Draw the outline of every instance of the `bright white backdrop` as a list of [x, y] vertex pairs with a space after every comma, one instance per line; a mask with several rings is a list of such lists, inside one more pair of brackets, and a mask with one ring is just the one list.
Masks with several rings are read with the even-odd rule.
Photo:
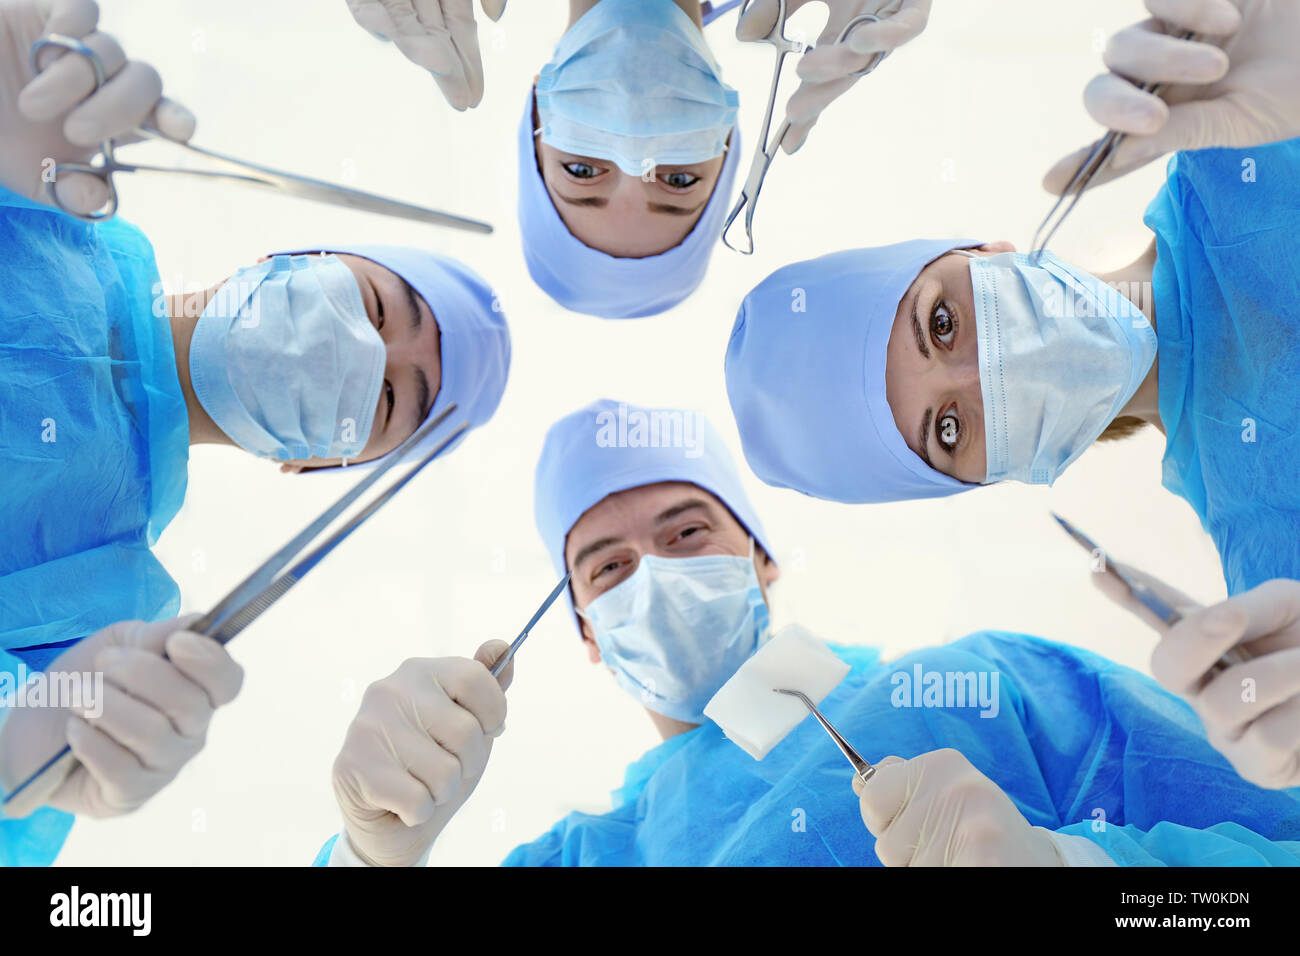
[[[722, 378], [722, 355], [740, 297], [779, 265], [831, 251], [927, 235], [1008, 238], [1024, 249], [1050, 202], [1038, 183], [1054, 159], [1099, 135], [1081, 104], [1082, 87], [1099, 68], [1103, 37], [1145, 16], [1140, 0], [1045, 4], [1040, 0], [936, 0], [930, 29], [831, 107], [798, 156], [777, 158], [764, 193], [752, 259], [719, 248], [706, 283], [682, 306], [659, 318], [611, 323], [562, 312], [529, 282], [513, 217], [516, 174], [514, 131], [529, 83], [563, 30], [567, 5], [557, 0], [513, 0], [501, 24], [481, 24], [488, 92], [479, 110], [456, 115], [423, 72], [354, 26], [343, 0], [101, 0], [104, 28], [163, 73], [168, 92], [198, 114], [197, 143], [264, 163], [489, 219], [498, 231], [485, 239], [215, 185], [145, 176], [120, 178], [123, 213], [151, 235], [167, 288], [210, 284], [267, 251], [334, 240], [420, 244], [459, 256], [494, 282], [512, 325], [515, 363], [496, 419], [415, 483], [231, 647], [248, 672], [243, 695], [215, 719], [205, 752], [144, 810], [122, 820], [78, 822], [59, 861], [66, 864], [304, 865], [338, 826], [329, 769], [364, 688], [411, 656], [469, 655], [487, 637], [512, 637], [555, 580], [532, 523], [532, 473], [545, 430], [554, 419], [598, 396], [703, 409], [740, 453]], [[1159, 486], [1160, 439], [1148, 435], [1087, 453], [1052, 489], [1006, 486], [939, 501], [853, 508], [749, 483], [785, 571], [774, 593], [776, 623], [796, 619], [836, 642], [881, 644], [889, 655], [990, 627], [1017, 630], [1091, 648], [1144, 671], [1154, 637], [1090, 586], [1087, 557], [1060, 533], [1047, 512], [1062, 511], [1118, 555], [1209, 601], [1224, 593], [1214, 551], [1189, 507]], [[602, 811], [626, 764], [658, 741], [646, 715], [585, 657], [567, 615], [551, 613], [520, 655], [507, 725], [479, 788], [436, 846], [433, 863], [493, 864], [571, 810]], [[331, 501], [344, 487], [331, 478], [295, 479], [231, 449], [195, 449], [186, 504], [157, 549], [182, 588], [185, 610], [203, 610]], [[1054, 245], [1059, 253], [1098, 271], [1132, 260], [1149, 240], [1140, 215], [1163, 175], [1159, 164], [1089, 196]], [[731, 14], [708, 31], [729, 82], [741, 91], [747, 164], [771, 71], [768, 49], [736, 42]], [[815, 6], [791, 23], [812, 40], [824, 14]], [[178, 152], [146, 144], [134, 150], [143, 160], [176, 161]], [[868, 740], [856, 742], [871, 759], [884, 753]]]

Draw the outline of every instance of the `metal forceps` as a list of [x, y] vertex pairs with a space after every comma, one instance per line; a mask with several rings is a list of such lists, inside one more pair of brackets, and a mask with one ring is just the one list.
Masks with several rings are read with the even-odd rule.
[[497, 677], [505, 668], [529, 635], [532, 629], [559, 596], [570, 581], [572, 573], [570, 570], [561, 580], [538, 608], [519, 634], [511, 644], [505, 653], [495, 663], [490, 669], [492, 676]]
[[773, 689], [778, 693], [796, 697], [802, 701], [828, 734], [853, 767], [856, 775], [861, 782], [865, 783], [876, 773], [876, 768], [863, 758], [820, 712], [810, 699], [800, 691], [787, 689]]
[[[1166, 625], [1171, 627], [1183, 619], [1183, 615], [1161, 597], [1151, 588], [1117, 566], [1093, 540], [1059, 515], [1053, 513], [1054, 518], [1072, 539], [1095, 556], [1100, 556], [1103, 563], [1103, 572], [1111, 575], [1123, 584], [1133, 597]], [[1241, 648], [1232, 648], [1226, 652], [1211, 669], [1210, 674], [1217, 674], [1231, 666], [1249, 661], [1253, 656]]]
[[[214, 638], [220, 644], [225, 645], [268, 609], [354, 531], [393, 497], [435, 457], [469, 427], [467, 422], [461, 424], [405, 474], [386, 489], [322, 543], [280, 574], [302, 551], [421, 440], [432, 432], [455, 411], [457, 406], [453, 403], [427, 422], [393, 451], [373, 470], [223, 598], [210, 612], [185, 629]], [[35, 781], [56, 766], [63, 768], [65, 777], [75, 759], [67, 745], [30, 775], [3, 800], [6, 808]]]
[[[770, 43], [777, 53], [761, 133], [741, 196], [725, 221], [721, 235], [722, 241], [727, 247], [748, 256], [754, 252], [752, 225], [756, 204], [768, 171], [791, 124], [788, 120], [784, 121], [773, 139], [768, 140], [784, 61], [787, 54], [805, 52], [805, 45], [786, 36], [787, 0], [779, 0], [779, 13], [772, 30], [765, 36], [752, 41]], [[845, 24], [835, 42], [843, 43], [854, 29], [863, 23], [878, 22], [882, 18], [875, 14], [860, 14]], [[743, 209], [744, 225], [748, 247], [741, 248], [731, 243], [727, 235]], [[861, 77], [872, 73], [888, 54], [888, 50], [874, 54], [864, 68], [850, 75]], [[746, 0], [738, 16], [743, 18], [753, 0]]]
[[[1032, 244], [1030, 255], [1036, 258], [1048, 245], [1056, 233], [1078, 203], [1095, 178], [1108, 163], [1115, 150], [1127, 135], [1111, 129], [1093, 148], [1078, 168], [1060, 196], [1036, 231]], [[1144, 92], [1159, 95], [1166, 84], [1146, 83], [1139, 88]], [[1177, 40], [1194, 40], [1199, 38], [1193, 31], [1183, 31], [1173, 35]]]
[[[153, 172], [203, 177], [276, 190], [286, 195], [382, 215], [486, 234], [493, 232], [490, 224], [285, 172], [262, 166], [190, 144], [169, 139], [150, 126], [141, 126], [131, 132], [145, 139], [156, 139], [207, 158], [231, 170], [207, 170], [139, 165], [120, 162], [116, 155], [116, 143], [110, 139], [100, 143], [98, 160], [87, 163], [61, 163], [54, 167], [54, 178], [46, 184], [53, 203], [66, 213], [86, 221], [100, 221], [112, 218], [118, 210], [118, 196], [112, 177], [117, 173]], [[85, 215], [69, 208], [60, 199], [57, 188], [58, 178], [65, 173], [81, 173], [95, 176], [106, 184], [109, 196], [105, 207]], [[103, 64], [95, 52], [78, 39], [58, 34], [48, 34], [31, 45], [30, 60], [33, 76], [39, 73], [39, 54], [46, 48], [57, 48], [85, 58], [94, 72], [96, 91], [106, 82]]]

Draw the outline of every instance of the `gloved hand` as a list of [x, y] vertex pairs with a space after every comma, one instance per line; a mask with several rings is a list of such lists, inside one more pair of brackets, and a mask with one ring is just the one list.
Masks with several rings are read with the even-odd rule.
[[65, 651], [48, 667], [48, 674], [103, 674], [102, 699], [94, 700], [94, 683], [83, 681], [81, 707], [15, 708], [8, 717], [0, 743], [5, 787], [11, 789], [65, 745], [70, 745], [78, 763], [61, 781], [52, 770], [21, 795], [25, 805], [35, 799], [74, 814], [100, 818], [134, 811], [167, 785], [204, 746], [207, 729], [216, 709], [234, 699], [242, 685], [243, 669], [213, 639], [183, 630], [196, 616], [157, 622], [125, 621], [106, 627]]
[[885, 866], [1064, 866], [1063, 858], [1046, 832], [1032, 827], [1004, 792], [955, 749], [940, 749], [906, 760], [891, 755], [876, 764], [876, 772], [865, 785], [854, 775], [853, 787], [860, 799], [860, 811], [866, 828], [876, 837], [875, 854]]
[[[1145, 583], [1184, 616], [1172, 629], [1139, 603], [1111, 575], [1095, 574], [1094, 581], [1114, 600], [1140, 616], [1163, 636], [1150, 661], [1153, 675], [1166, 689], [1185, 697], [1203, 722], [1211, 745], [1226, 757], [1243, 779], [1262, 787], [1279, 789], [1300, 786], [1300, 580], [1274, 579], [1207, 608], [1159, 580], [1125, 565], [1118, 566]], [[1211, 677], [1210, 670], [1227, 650], [1239, 646], [1253, 658]]]
[[[830, 9], [829, 17], [814, 49], [799, 58], [797, 71], [803, 81], [787, 103], [787, 117], [792, 124], [782, 141], [782, 147], [788, 155], [800, 148], [825, 108], [861, 78], [851, 74], [864, 68], [877, 52], [894, 50], [918, 36], [927, 25], [932, 0], [892, 0], [878, 10], [881, 22], [858, 24], [842, 45], [835, 42], [844, 26], [858, 14], [874, 12], [878, 0], [825, 0]], [[767, 35], [776, 23], [779, 12], [779, 0], [757, 0], [744, 13], [737, 25], [737, 37], [742, 40], [754, 40]], [[787, 0], [787, 15], [791, 16], [811, 0]]]
[[[431, 72], [448, 103], [460, 111], [480, 105], [484, 90], [484, 77], [472, 0], [348, 0], [349, 8], [358, 24], [381, 39], [392, 41], [408, 59]], [[500, 20], [508, 0], [480, 0], [483, 11], [493, 21]]]
[[[1247, 147], [1300, 137], [1300, 3], [1269, 0], [1146, 0], [1147, 10], [1164, 25], [1149, 20], [1123, 30], [1110, 40], [1104, 62], [1111, 72], [1096, 77], [1085, 90], [1085, 104], [1090, 114], [1103, 125], [1128, 134], [1094, 184], [1099, 184], [1124, 175], [1170, 152], [1215, 147]], [[1086, 147], [1056, 163], [1043, 182], [1048, 191], [1060, 195], [1092, 147]], [[1179, 41], [1170, 35], [1188, 28], [1206, 37], [1205, 42]], [[1141, 92], [1138, 87], [1145, 82], [1169, 83], [1160, 96]]]
[[[194, 116], [181, 105], [161, 96], [162, 82], [155, 68], [137, 61], [128, 61], [117, 40], [97, 30], [98, 9], [93, 0], [10, 0], [0, 4], [0, 183], [19, 194], [40, 202], [48, 202], [44, 177], [53, 174], [51, 162], [84, 162], [93, 156], [100, 141], [111, 138], [128, 143], [138, 139], [128, 132], [146, 121], [173, 140], [187, 141], [195, 129]], [[49, 48], [42, 53], [40, 76], [33, 77], [29, 64], [30, 45], [45, 33], [58, 33], [78, 38], [98, 54], [105, 68], [106, 84], [93, 96], [94, 74], [85, 58]], [[87, 214], [103, 206], [109, 196], [104, 183], [95, 177], [72, 174], [59, 184], [59, 195], [67, 205]]]
[[408, 659], [394, 673], [369, 687], [333, 767], [333, 787], [346, 824], [342, 835], [366, 864], [377, 866], [410, 866], [418, 863], [428, 852], [438, 835], [474, 790], [485, 769], [494, 739], [504, 731], [506, 691], [513, 677], [513, 661], [497, 680], [487, 670], [509, 646], [497, 639], [481, 645], [474, 658]]

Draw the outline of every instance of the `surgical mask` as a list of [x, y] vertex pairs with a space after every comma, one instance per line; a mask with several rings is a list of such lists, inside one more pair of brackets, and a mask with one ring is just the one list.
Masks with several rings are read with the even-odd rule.
[[196, 324], [188, 357], [195, 396], [216, 425], [239, 446], [256, 455], [282, 460], [357, 457], [366, 445], [373, 424], [387, 358], [384, 342], [369, 320], [355, 276], [337, 256], [278, 255], [269, 260], [240, 270], [215, 293]]
[[602, 0], [566, 31], [551, 61], [542, 68], [535, 88], [543, 141], [563, 152], [609, 160], [630, 176], [646, 176], [658, 165], [682, 165], [702, 162], [722, 155], [738, 112], [738, 93], [720, 80], [720, 70], [699, 29], [671, 0]]
[[1011, 252], [983, 258], [963, 250], [970, 257], [987, 457], [986, 483], [1011, 479], [1034, 484], [1050, 484], [1101, 435], [1142, 383], [1154, 359], [1157, 346], [1156, 333], [1137, 305], [1092, 275], [1045, 252], [1032, 257]]
[[652, 711], [682, 721], [702, 724], [704, 707], [722, 685], [769, 637], [769, 616], [754, 566], [752, 538], [749, 558], [717, 555], [673, 559], [644, 554], [634, 574], [578, 612], [591, 623], [603, 662], [614, 670], [619, 685], [638, 698]]

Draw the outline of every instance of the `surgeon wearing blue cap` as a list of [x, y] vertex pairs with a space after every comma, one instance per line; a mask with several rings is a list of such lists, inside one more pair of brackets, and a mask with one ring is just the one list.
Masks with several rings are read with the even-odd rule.
[[[537, 526], [557, 572], [572, 572], [570, 595], [582, 646], [649, 714], [664, 741], [632, 763], [607, 813], [573, 813], [508, 856], [506, 865], [1232, 865], [1300, 864], [1300, 793], [1248, 784], [1206, 740], [1191, 708], [1147, 678], [1093, 654], [1024, 635], [983, 632], [883, 664], [875, 648], [830, 646], [851, 670], [820, 708], [879, 768], [868, 784], [852, 788], [842, 755], [813, 720], [805, 720], [759, 762], [749, 757], [703, 714], [704, 705], [737, 668], [772, 637], [768, 607], [780, 576], [767, 535], [720, 437], [701, 414], [604, 400], [577, 410], [549, 429], [535, 478]], [[334, 786], [346, 831], [325, 844], [318, 865], [420, 865], [485, 771], [493, 742], [503, 731], [511, 672], [493, 680], [486, 667], [505, 647], [498, 641], [474, 659], [411, 660], [369, 690], [334, 765]], [[997, 709], [952, 701], [918, 710], [899, 698], [897, 675], [916, 671], [998, 673]], [[1300, 616], [1300, 594], [1291, 594], [1293, 617]], [[1105, 811], [1106, 827], [1094, 827], [1098, 807]], [[1255, 626], [1278, 617], [1257, 611]]]
[[719, 234], [739, 160], [738, 95], [726, 82], [702, 32], [698, 3], [678, 4], [668, 0], [604, 0], [571, 4], [571, 24], [527, 96], [518, 132], [519, 168], [519, 215], [526, 263], [532, 279], [562, 307], [609, 320], [650, 316], [669, 310], [692, 293], [702, 281]]
[[[1300, 84], [1292, 51], [1300, 36], [1295, 7], [1257, 4], [1240, 13], [1230, 4], [1187, 4], [1190, 27], [1219, 39], [1212, 42], [1172, 41], [1159, 48], [1168, 61], [1129, 65], [1128, 74], [1164, 80], [1161, 70], [1187, 74], [1173, 109], [1113, 73], [1095, 82], [1094, 112], [1119, 123], [1141, 107], [1169, 128], [1126, 139], [1116, 163], [1126, 172], [1167, 142], [1199, 146], [1176, 153], [1144, 220], [1155, 239], [1140, 259], [1113, 273], [1099, 276], [1050, 254], [1020, 256], [1010, 244], [964, 239], [914, 242], [842, 252], [779, 269], [744, 298], [726, 354], [727, 387], [747, 458], [759, 478], [836, 502], [875, 502], [947, 495], [1006, 480], [1049, 485], [1095, 441], [1119, 438], [1151, 425], [1166, 435], [1162, 484], [1191, 504], [1218, 548], [1229, 593], [1240, 593], [1274, 577], [1300, 578], [1300, 344], [1284, 322], [1300, 295], [1300, 253], [1291, 234], [1300, 206], [1300, 123]], [[1128, 34], [1149, 36], [1143, 24]]]
[[[268, 256], [207, 289], [163, 297], [152, 247], [139, 229], [119, 218], [93, 224], [75, 219], [47, 204], [43, 183], [26, 175], [41, 165], [25, 153], [83, 160], [86, 149], [63, 140], [65, 116], [86, 97], [83, 89], [38, 120], [28, 115], [33, 104], [48, 102], [56, 70], [50, 67], [25, 90], [0, 91], [24, 109], [3, 109], [5, 158], [0, 167], [0, 245], [5, 261], [0, 286], [0, 499], [5, 533], [0, 541], [0, 696], [63, 659], [88, 635], [100, 649], [127, 643], [159, 656], [169, 634], [123, 639], [131, 621], [165, 622], [179, 609], [179, 589], [150, 550], [184, 500], [190, 444], [226, 443], [294, 470], [365, 467], [393, 449], [435, 411], [456, 402], [458, 421], [477, 427], [490, 418], [500, 400], [509, 366], [510, 344], [505, 318], [489, 286], [468, 268], [446, 257], [416, 249], [341, 245]], [[48, 27], [37, 4], [15, 5], [0, 21], [0, 37], [25, 77], [27, 48], [46, 28], [79, 36], [94, 30], [94, 3], [58, 0]], [[47, 863], [57, 851], [71, 818], [43, 810], [27, 821], [0, 821], [0, 862]], [[218, 670], [227, 689], [238, 666], [213, 644], [204, 667]], [[95, 812], [124, 812], [140, 802], [110, 799]], [[14, 729], [25, 717], [0, 706], [0, 721]], [[21, 776], [0, 773], [0, 795]], [[87, 116], [93, 97], [75, 112]]]

